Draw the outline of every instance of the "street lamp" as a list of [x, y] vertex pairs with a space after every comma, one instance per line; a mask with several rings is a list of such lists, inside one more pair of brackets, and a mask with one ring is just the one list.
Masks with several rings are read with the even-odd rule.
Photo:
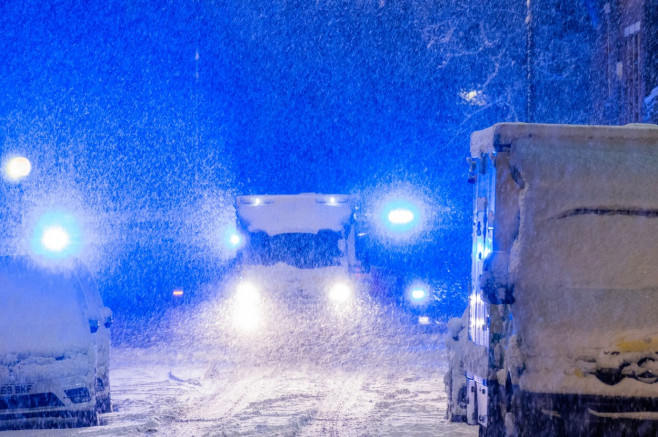
[[19, 182], [30, 174], [32, 167], [30, 161], [26, 157], [20, 156], [15, 156], [6, 161], [4, 168], [4, 178], [10, 182], [18, 183]]
[[419, 206], [414, 201], [405, 199], [395, 199], [384, 204], [380, 212], [381, 220], [388, 231], [397, 234], [407, 234], [416, 230], [420, 224], [421, 214]]
[[34, 227], [31, 240], [31, 245], [33, 253], [49, 259], [64, 259], [79, 254], [83, 245], [82, 231], [77, 221], [74, 216], [66, 212], [60, 211], [48, 211], [41, 216]]

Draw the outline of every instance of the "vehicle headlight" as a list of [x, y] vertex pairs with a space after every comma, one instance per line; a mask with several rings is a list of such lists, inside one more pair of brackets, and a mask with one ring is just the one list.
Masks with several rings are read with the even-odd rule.
[[250, 282], [242, 282], [237, 285], [234, 297], [233, 308], [233, 320], [235, 325], [240, 329], [244, 331], [252, 331], [256, 329], [261, 325], [262, 317], [262, 302], [259, 290], [256, 285]]
[[411, 303], [415, 304], [419, 304], [419, 305], [427, 303], [429, 299], [430, 295], [429, 288], [424, 285], [420, 285], [416, 284], [409, 288], [407, 292], [407, 296]]
[[330, 287], [329, 292], [329, 297], [333, 302], [340, 303], [345, 303], [351, 300], [353, 296], [354, 292], [352, 284], [345, 282], [336, 282]]
[[235, 297], [237, 302], [242, 305], [252, 305], [257, 304], [260, 300], [260, 293], [256, 285], [250, 282], [242, 282], [238, 284], [236, 289], [236, 293]]

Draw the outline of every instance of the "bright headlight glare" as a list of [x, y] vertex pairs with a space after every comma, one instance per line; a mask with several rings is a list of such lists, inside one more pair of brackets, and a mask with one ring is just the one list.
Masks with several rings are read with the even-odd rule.
[[344, 303], [348, 301], [352, 298], [353, 294], [353, 288], [351, 284], [344, 282], [337, 282], [332, 285], [329, 291], [329, 296], [332, 301], [339, 303]]
[[243, 331], [252, 331], [256, 329], [260, 326], [262, 317], [261, 298], [260, 293], [256, 285], [250, 282], [246, 281], [238, 284], [236, 288], [234, 304], [233, 305], [233, 320], [236, 327]]
[[237, 285], [236, 291], [236, 301], [240, 304], [247, 305], [251, 304], [256, 305], [260, 300], [260, 293], [257, 287], [253, 283], [249, 282], [242, 282]]
[[247, 308], [243, 307], [239, 307], [234, 310], [233, 319], [235, 324], [240, 330], [247, 331], [252, 331], [260, 326], [262, 317], [261, 313], [260, 308], [256, 307]]

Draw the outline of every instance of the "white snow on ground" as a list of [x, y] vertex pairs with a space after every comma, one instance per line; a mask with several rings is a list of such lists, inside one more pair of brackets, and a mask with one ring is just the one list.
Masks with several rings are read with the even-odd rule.
[[[223, 347], [213, 348], [169, 344], [147, 349], [113, 349], [111, 374], [114, 412], [102, 416], [102, 426], [80, 429], [4, 431], [0, 436], [125, 436], [148, 435], [183, 436], [369, 436], [475, 436], [478, 429], [462, 424], [448, 423], [445, 419], [446, 401], [443, 384], [443, 374], [446, 369], [443, 338], [440, 334], [420, 333], [401, 326], [393, 326], [388, 335], [369, 345], [362, 343], [347, 356], [318, 359], [318, 355], [331, 354], [319, 343], [310, 352], [317, 359], [301, 360], [296, 355], [257, 362]], [[392, 318], [380, 322], [386, 324], [397, 323]]]

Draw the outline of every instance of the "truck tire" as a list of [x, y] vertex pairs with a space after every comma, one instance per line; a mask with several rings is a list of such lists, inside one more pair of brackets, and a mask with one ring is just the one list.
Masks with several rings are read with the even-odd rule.
[[105, 394], [107, 395], [97, 397], [96, 404], [96, 409], [97, 413], [102, 414], [108, 413], [112, 412], [111, 400], [111, 396], [110, 393]]
[[449, 422], [456, 423], [465, 423], [466, 421], [466, 416], [464, 415], [454, 414], [454, 408], [455, 410], [454, 403], [450, 400], [447, 407], [446, 418]]
[[[455, 414], [455, 411], [460, 400], [461, 399], [454, 399], [453, 392], [453, 387], [452, 368], [449, 369], [445, 376], [444, 382], [446, 386], [446, 391], [448, 395], [448, 399], [446, 413], [446, 418], [448, 421], [453, 423], [458, 422], [466, 422], [466, 415], [462, 414]], [[465, 386], [464, 388], [464, 397], [465, 395]], [[461, 389], [460, 392], [461, 395]]]
[[84, 427], [97, 426], [100, 424], [98, 414], [94, 409], [89, 411], [84, 411], [77, 414], [76, 417], [77, 419], [74, 425], [76, 427]]

